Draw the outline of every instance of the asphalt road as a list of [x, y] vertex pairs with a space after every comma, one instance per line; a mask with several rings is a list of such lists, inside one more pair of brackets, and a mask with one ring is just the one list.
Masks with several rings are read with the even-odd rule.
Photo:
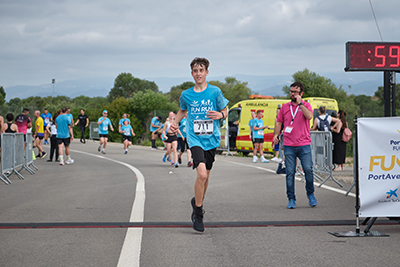
[[34, 161], [39, 169], [34, 176], [22, 170], [25, 180], [19, 180], [16, 175], [11, 176], [12, 185], [0, 184], [0, 266], [195, 266], [397, 266], [400, 259], [400, 225], [381, 217], [371, 230], [390, 235], [387, 237], [335, 237], [327, 232], [355, 231], [355, 197], [343, 195], [352, 184], [345, 183], [343, 189], [330, 180], [321, 188], [316, 187], [317, 208], [310, 208], [305, 193], [304, 182], [296, 181], [297, 209], [291, 210], [286, 209], [285, 176], [275, 174], [277, 163], [253, 164], [250, 158], [245, 158], [217, 155], [204, 204], [206, 229], [204, 233], [196, 233], [191, 227], [191, 211], [190, 200], [193, 196], [193, 188], [196, 172], [186, 166], [185, 154], [181, 167], [177, 168], [161, 161], [163, 150], [154, 151], [147, 147], [133, 146], [127, 155], [123, 154], [122, 144], [109, 144], [105, 156], [97, 151], [98, 142], [91, 141], [84, 145], [75, 141], [71, 147], [75, 164], [63, 166], [45, 161], [49, 158]]

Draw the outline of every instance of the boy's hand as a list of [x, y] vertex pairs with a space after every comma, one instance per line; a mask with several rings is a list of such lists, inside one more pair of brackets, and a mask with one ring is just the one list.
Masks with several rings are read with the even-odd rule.
[[206, 117], [211, 119], [214, 120], [218, 120], [223, 118], [223, 116], [221, 112], [215, 111], [208, 111]]
[[170, 127], [170, 130], [174, 133], [178, 131], [179, 126], [174, 122], [173, 122]]

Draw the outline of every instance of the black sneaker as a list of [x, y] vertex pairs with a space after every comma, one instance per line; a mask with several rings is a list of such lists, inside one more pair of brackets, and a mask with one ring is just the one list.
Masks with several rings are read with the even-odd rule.
[[178, 163], [181, 164], [182, 164], [182, 161], [181, 156], [178, 156]]
[[191, 219], [193, 223], [193, 229], [200, 232], [204, 232], [203, 213], [202, 206], [200, 209], [196, 207], [195, 203], [195, 199], [194, 196], [191, 200], [192, 209], [193, 209], [191, 217]]
[[39, 155], [36, 155], [36, 158], [41, 158], [41, 154], [37, 154]]
[[41, 158], [42, 159], [47, 156], [47, 153], [46, 152], [42, 152], [40, 159]]

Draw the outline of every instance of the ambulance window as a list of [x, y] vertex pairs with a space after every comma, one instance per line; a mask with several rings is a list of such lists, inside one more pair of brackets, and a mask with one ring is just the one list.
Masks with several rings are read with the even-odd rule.
[[[240, 110], [233, 110], [229, 112], [228, 120], [228, 124], [230, 127], [237, 126], [239, 121], [240, 115]], [[234, 123], [235, 122], [237, 123]]]

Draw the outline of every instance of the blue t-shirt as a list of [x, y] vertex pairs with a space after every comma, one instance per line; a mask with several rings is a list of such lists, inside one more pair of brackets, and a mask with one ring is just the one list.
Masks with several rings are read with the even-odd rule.
[[[253, 130], [253, 138], [264, 139], [264, 134], [263, 130], [255, 130], [252, 128]], [[256, 118], [253, 121], [253, 123], [252, 127], [257, 127], [258, 128], [263, 127], [263, 122], [260, 118], [260, 120]]]
[[181, 110], [188, 110], [186, 126], [187, 141], [190, 148], [197, 146], [201, 147], [205, 151], [213, 149], [220, 145], [220, 129], [219, 120], [212, 120], [206, 117], [208, 111], [219, 111], [224, 109], [227, 105], [229, 101], [223, 96], [222, 92], [218, 87], [208, 84], [206, 89], [201, 92], [195, 92], [193, 87], [183, 91], [180, 97], [180, 106]]
[[187, 129], [186, 128], [187, 119], [185, 118], [183, 118], [180, 123], [179, 125], [179, 129], [182, 134], [182, 137], [186, 138], [187, 135], [186, 134]]
[[126, 118], [127, 119], [120, 119], [119, 124], [120, 126], [121, 124], [121, 128], [123, 124], [124, 126], [124, 121], [128, 121], [128, 125], [132, 123], [131, 122], [130, 119]]
[[64, 139], [69, 138], [71, 137], [69, 131], [69, 126], [71, 123], [71, 122], [67, 115], [60, 115], [56, 118], [55, 123], [57, 127], [57, 138]]
[[254, 136], [253, 123], [254, 125], [254, 119], [250, 119], [249, 124], [248, 124], [252, 132], [252, 136]]
[[[99, 126], [99, 134], [108, 134], [108, 128], [111, 124], [111, 122], [109, 118], [106, 118]], [[98, 122], [102, 121], [103, 119], [103, 117], [100, 117], [98, 120]]]
[[66, 115], [69, 119], [71, 124], [72, 122], [73, 116], [70, 112], [70, 114], [66, 114]]
[[152, 126], [153, 124], [157, 126], [161, 123], [160, 122], [157, 118], [158, 117], [153, 117], [151, 121], [150, 127], [150, 131], [152, 132], [158, 129], [158, 128]]
[[50, 121], [50, 120], [52, 117], [53, 116], [49, 113], [47, 113], [47, 115], [44, 113], [42, 113], [40, 117], [43, 119], [44, 123], [44, 127], [46, 127]]
[[131, 129], [132, 129], [131, 125], [126, 125], [128, 126], [122, 125], [121, 127], [121, 131], [123, 131], [123, 132], [122, 134], [126, 136], [131, 136]]

